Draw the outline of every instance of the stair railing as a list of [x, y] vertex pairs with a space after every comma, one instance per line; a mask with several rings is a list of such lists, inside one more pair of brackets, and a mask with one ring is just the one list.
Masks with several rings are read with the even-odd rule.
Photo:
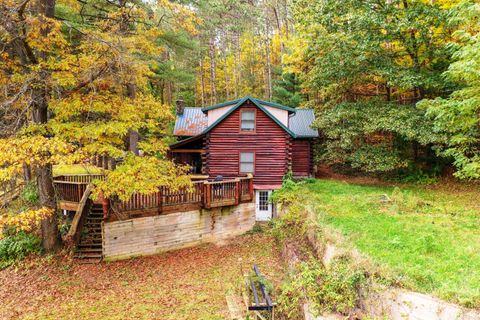
[[70, 228], [68, 232], [65, 237], [65, 241], [66, 245], [72, 248], [76, 247], [79, 243], [84, 223], [92, 205], [92, 201], [93, 200], [89, 199], [93, 186], [92, 184], [88, 184], [84, 193], [79, 203], [78, 208], [75, 214]]

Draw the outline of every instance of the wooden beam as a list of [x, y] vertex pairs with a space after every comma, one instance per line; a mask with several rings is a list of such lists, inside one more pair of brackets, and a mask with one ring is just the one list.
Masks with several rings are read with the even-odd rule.
[[204, 149], [171, 149], [170, 152], [183, 153], [204, 153], [207, 151]]
[[69, 211], [77, 211], [79, 206], [79, 204], [78, 202], [74, 202], [61, 200], [57, 202], [57, 206], [60, 210], [61, 209]]

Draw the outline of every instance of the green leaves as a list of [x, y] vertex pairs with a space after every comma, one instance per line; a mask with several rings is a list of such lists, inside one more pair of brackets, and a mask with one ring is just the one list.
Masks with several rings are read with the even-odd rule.
[[378, 100], [373, 100], [368, 102], [342, 103], [331, 109], [325, 110], [318, 118], [315, 124], [323, 133], [325, 137], [323, 153], [321, 159], [331, 164], [342, 162], [347, 163], [354, 168], [369, 172], [385, 172], [407, 167], [414, 160], [409, 152], [411, 146], [414, 142], [424, 146], [429, 144], [440, 143], [446, 139], [441, 133], [432, 134], [432, 121], [426, 118], [423, 111], [416, 108], [412, 105], [399, 105]]
[[422, 101], [419, 105], [427, 110], [427, 114], [434, 122], [434, 131], [448, 133], [448, 144], [443, 148], [442, 153], [454, 159], [454, 165], [458, 168], [457, 177], [464, 179], [480, 179], [480, 30], [479, 23], [480, 6], [470, 1], [464, 1], [452, 11], [451, 23], [460, 23], [460, 29], [454, 33], [458, 42], [454, 48], [458, 50], [452, 55], [455, 60], [444, 74], [447, 79], [456, 82], [458, 89], [452, 93], [447, 99], [440, 98]]

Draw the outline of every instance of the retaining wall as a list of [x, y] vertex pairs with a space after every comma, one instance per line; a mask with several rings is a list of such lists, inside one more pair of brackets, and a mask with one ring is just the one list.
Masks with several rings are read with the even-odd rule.
[[103, 239], [104, 256], [105, 260], [115, 260], [144, 255], [149, 255], [176, 249], [197, 245], [202, 243], [222, 241], [242, 234], [251, 229], [255, 223], [255, 205], [252, 201], [235, 206], [219, 208], [188, 211], [148, 217], [105, 223]]

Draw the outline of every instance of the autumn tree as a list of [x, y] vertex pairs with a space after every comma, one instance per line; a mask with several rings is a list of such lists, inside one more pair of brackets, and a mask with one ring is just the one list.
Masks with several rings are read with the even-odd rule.
[[[134, 192], [152, 193], [162, 184], [175, 188], [189, 183], [182, 170], [163, 158], [166, 146], [163, 140], [172, 117], [169, 105], [162, 104], [153, 96], [152, 81], [154, 60], [165, 52], [164, 35], [168, 32], [195, 32], [196, 19], [191, 11], [180, 5], [163, 0], [150, 4], [122, 0], [118, 2], [100, 1], [65, 1], [45, 0], [29, 1], [1, 0], [0, 13], [3, 22], [0, 29], [2, 47], [0, 64], [1, 112], [2, 122], [10, 124], [3, 130], [0, 145], [0, 180], [5, 181], [21, 173], [26, 164], [36, 173], [40, 197], [40, 207], [55, 210], [55, 196], [52, 181], [52, 166], [59, 163], [75, 163], [96, 157], [123, 158], [124, 162], [114, 170], [107, 173], [107, 182], [98, 185], [97, 192], [125, 197]], [[51, 250], [59, 245], [56, 213], [42, 220], [42, 236], [44, 249]], [[137, 147], [142, 151], [143, 156], [138, 156]], [[132, 175], [136, 181], [132, 188]]]

